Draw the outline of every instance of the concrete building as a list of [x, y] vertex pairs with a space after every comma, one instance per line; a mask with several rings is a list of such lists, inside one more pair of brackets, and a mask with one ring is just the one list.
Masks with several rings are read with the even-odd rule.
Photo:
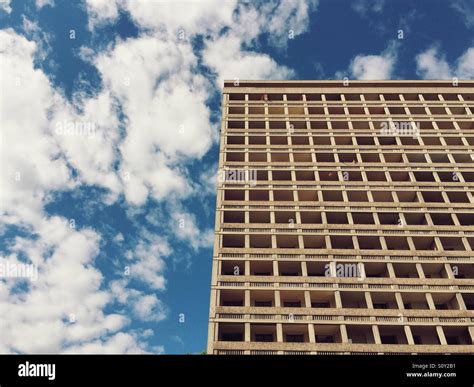
[[208, 354], [303, 354], [474, 353], [474, 81], [352, 81], [347, 85], [339, 81], [241, 81], [237, 84], [228, 81], [223, 91], [216, 221], [209, 327]]

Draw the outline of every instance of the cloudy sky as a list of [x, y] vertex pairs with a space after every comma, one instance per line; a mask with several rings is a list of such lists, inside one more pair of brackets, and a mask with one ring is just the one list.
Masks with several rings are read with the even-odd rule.
[[38, 278], [0, 277], [0, 353], [198, 353], [206, 348], [215, 200], [214, 177], [217, 169], [220, 92], [224, 79], [428, 79], [474, 78], [474, 6], [472, 0], [436, 1], [336, 0], [240, 2], [229, 0], [204, 1], [70, 0], [0, 1], [0, 265], [16, 267], [27, 264], [38, 269]]

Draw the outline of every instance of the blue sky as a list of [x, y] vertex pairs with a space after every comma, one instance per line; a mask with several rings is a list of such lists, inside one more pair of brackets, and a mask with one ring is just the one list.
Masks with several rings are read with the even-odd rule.
[[200, 1], [187, 2], [90, 0], [79, 2], [53, 0], [1, 1], [0, 6], [1, 103], [0, 264], [19, 267], [23, 264], [38, 267], [38, 278], [16, 278], [12, 275], [0, 278], [0, 353], [141, 353], [200, 353], [206, 346], [215, 205], [215, 176], [217, 172], [220, 94], [223, 79], [429, 79], [474, 78], [474, 2], [465, 0], [431, 1], [276, 1], [272, 2]]

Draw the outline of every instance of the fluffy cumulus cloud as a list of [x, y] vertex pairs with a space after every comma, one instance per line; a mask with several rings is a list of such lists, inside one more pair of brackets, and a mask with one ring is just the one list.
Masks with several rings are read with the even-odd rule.
[[10, 5], [11, 0], [0, 0], [0, 11], [7, 12], [5, 13], [9, 13], [13, 10], [12, 9]]
[[239, 3], [235, 1], [191, 1], [184, 4], [180, 2], [171, 3], [136, 1], [114, 1], [105, 3], [101, 0], [87, 0], [87, 7], [91, 16], [93, 27], [116, 19], [120, 9], [129, 13], [132, 19], [142, 28], [156, 37], [165, 37], [174, 44], [178, 41], [184, 43], [197, 34], [205, 37], [205, 48], [202, 54], [203, 62], [215, 73], [217, 86], [221, 88], [225, 77], [245, 79], [287, 78], [294, 76], [293, 71], [285, 66], [280, 66], [268, 55], [248, 49], [249, 44], [253, 42], [262, 34], [266, 34], [273, 45], [282, 47], [286, 46], [289, 40], [303, 33], [309, 25], [309, 12], [316, 8], [317, 0], [299, 1], [286, 0], [263, 3]]
[[[116, 19], [120, 10], [127, 13], [144, 32], [140, 37], [118, 42], [106, 52], [99, 53], [92, 61], [101, 74], [106, 89], [119, 103], [126, 117], [126, 134], [118, 147], [121, 158], [119, 177], [126, 199], [134, 205], [143, 205], [150, 197], [157, 200], [172, 196], [184, 197], [192, 193], [193, 189], [186, 173], [179, 165], [187, 160], [201, 158], [217, 139], [217, 126], [210, 121], [210, 112], [206, 103], [214, 94], [213, 84], [221, 87], [226, 77], [243, 79], [286, 78], [295, 75], [291, 69], [277, 64], [269, 55], [255, 52], [248, 48], [261, 34], [266, 33], [279, 43], [288, 39], [290, 29], [293, 36], [303, 33], [308, 25], [308, 12], [316, 6], [316, 2], [290, 1], [272, 2], [263, 5], [241, 4], [232, 1], [218, 2], [163, 3], [159, 2], [131, 1], [104, 2], [89, 0], [87, 6], [93, 27], [108, 23]], [[210, 78], [202, 77], [198, 68], [199, 56], [214, 76]], [[203, 51], [196, 50], [190, 42], [196, 34], [204, 37]]]
[[[65, 350], [64, 353], [79, 354], [129, 354], [146, 353], [142, 346], [137, 343], [134, 337], [129, 334], [122, 332], [121, 331], [106, 341], [99, 339], [91, 341], [79, 346], [73, 346]], [[154, 353], [162, 353], [162, 347], [159, 351], [153, 350]]]
[[156, 294], [147, 294], [141, 291], [129, 287], [127, 279], [122, 279], [120, 280], [115, 280], [110, 282], [110, 288], [114, 301], [121, 305], [132, 305], [132, 311], [135, 317], [142, 321], [151, 321], [158, 322], [164, 320], [168, 314], [168, 307], [158, 298]]
[[208, 44], [204, 53], [205, 63], [217, 73], [217, 85], [222, 87], [225, 79], [235, 80], [256, 79], [286, 79], [293, 76], [293, 71], [285, 66], [280, 66], [268, 55], [244, 51], [241, 48], [241, 41], [237, 36], [227, 35], [217, 39], [211, 43]]
[[[42, 220], [35, 230], [35, 239], [27, 238], [17, 238], [8, 256], [0, 257], [0, 263], [5, 267], [20, 263], [26, 257], [31, 265], [38, 269], [37, 279], [28, 279], [28, 288], [24, 290], [17, 290], [27, 279], [13, 278], [0, 282], [0, 306], [2, 313], [0, 320], [1, 337], [0, 344], [0, 352], [5, 353], [51, 353], [66, 352], [74, 349], [79, 350], [90, 342], [100, 340], [112, 350], [110, 340], [114, 341], [115, 337], [128, 322], [125, 316], [113, 313], [105, 314], [102, 309], [111, 301], [109, 292], [101, 290], [103, 279], [102, 274], [93, 265], [99, 246], [99, 237], [93, 230], [85, 229], [78, 231], [70, 227], [62, 218], [56, 217]], [[129, 334], [125, 334], [137, 348], [141, 345]], [[121, 352], [122, 348], [116, 346], [115, 351]]]
[[286, 47], [289, 41], [307, 30], [309, 23], [309, 13], [315, 10], [318, 4], [318, 0], [302, 1], [284, 0], [278, 3], [272, 2], [267, 2], [259, 12], [264, 14], [265, 18], [259, 18], [259, 27], [267, 32], [270, 37], [270, 41], [278, 45]]
[[[1, 30], [0, 35], [1, 59], [1, 76], [2, 155], [2, 166], [0, 198], [3, 227], [13, 224], [24, 229], [29, 236], [16, 237], [0, 258], [3, 268], [18, 266], [26, 262], [39, 271], [36, 279], [8, 278], [0, 282], [0, 308], [3, 312], [0, 318], [0, 352], [22, 352], [35, 353], [81, 351], [90, 343], [101, 343], [113, 352], [143, 351], [142, 346], [131, 334], [120, 332], [128, 323], [127, 318], [115, 313], [106, 314], [102, 311], [111, 300], [110, 294], [102, 289], [104, 279], [101, 272], [93, 265], [99, 250], [100, 236], [92, 229], [75, 229], [73, 222], [61, 217], [48, 217], [43, 209], [50, 191], [72, 189], [78, 182], [72, 175], [67, 160], [74, 161], [75, 166], [100, 173], [100, 162], [96, 160], [80, 160], [81, 152], [76, 153], [72, 151], [83, 137], [77, 136], [77, 144], [69, 145], [62, 142], [67, 133], [58, 133], [54, 124], [60, 117], [70, 121], [75, 114], [74, 110], [52, 86], [44, 73], [33, 66], [36, 44], [10, 30]], [[85, 107], [81, 119], [93, 113], [95, 122], [102, 116], [100, 107], [94, 106], [97, 102], [91, 99]], [[106, 157], [96, 148], [98, 158]]]
[[170, 226], [175, 236], [180, 240], [188, 242], [193, 249], [197, 249], [203, 247], [211, 247], [214, 240], [214, 233], [211, 229], [201, 232], [196, 223], [196, 220], [193, 214], [187, 213], [180, 211], [173, 212]]
[[461, 79], [474, 79], [474, 47], [469, 48], [456, 60], [454, 64], [450, 65], [444, 55], [440, 53], [438, 47], [432, 47], [416, 56], [417, 73], [424, 79], [450, 79], [454, 77]]
[[188, 2], [184, 5], [180, 2], [146, 1], [122, 0], [86, 0], [87, 8], [90, 16], [89, 20], [91, 28], [114, 21], [118, 17], [120, 9], [129, 13], [134, 22], [141, 27], [157, 31], [168, 32], [177, 36], [178, 32], [183, 32], [186, 34], [192, 35], [198, 32], [215, 31], [223, 26], [232, 22], [232, 15], [238, 0], [231, 0], [223, 2], [217, 0], [205, 1], [193, 0]]
[[[189, 165], [202, 159], [218, 138], [218, 128], [211, 118], [209, 103], [224, 78], [286, 78], [294, 75], [293, 71], [253, 48], [262, 34], [270, 36], [269, 43], [281, 49], [290, 38], [304, 32], [309, 23], [308, 12], [316, 7], [316, 2], [282, 1], [242, 4], [235, 1], [194, 1], [185, 4], [169, 2], [87, 0], [90, 31], [116, 20], [121, 12], [127, 12], [140, 31], [136, 38], [112, 41], [102, 52], [86, 46], [80, 48], [81, 57], [97, 68], [103, 88], [91, 96], [78, 91], [69, 99], [56, 89], [35, 61], [45, 59], [45, 37], [35, 22], [24, 19], [24, 37], [11, 29], [0, 30], [0, 99], [0, 114], [2, 118], [0, 195], [1, 231], [13, 226], [23, 231], [4, 246], [0, 259], [1, 264], [27, 262], [39, 268], [36, 282], [9, 278], [0, 280], [0, 352], [133, 353], [149, 351], [145, 335], [129, 329], [132, 319], [157, 323], [167, 317], [167, 308], [156, 293], [166, 291], [165, 258], [173, 254], [171, 238], [183, 242], [193, 251], [213, 245], [212, 230], [200, 230], [195, 215], [180, 202], [200, 187], [202, 173], [198, 172], [194, 183], [190, 176]], [[171, 232], [165, 236], [140, 235], [141, 239], [124, 247], [122, 261], [127, 274], [113, 280], [104, 277], [98, 262], [104, 237], [99, 231], [86, 226], [73, 227], [70, 219], [49, 215], [45, 208], [55, 192], [71, 192], [85, 185], [103, 188], [108, 195], [103, 200], [122, 204], [128, 209], [142, 208], [150, 200], [172, 202], [171, 218], [162, 222], [170, 226]], [[55, 6], [53, 1], [37, 0], [36, 7]], [[2, 11], [11, 12], [10, 2], [4, 0], [0, 4]], [[198, 47], [191, 42], [199, 34], [203, 43]], [[163, 347], [154, 347], [153, 351], [163, 352]], [[124, 243], [123, 235], [114, 243]], [[132, 283], [142, 285], [139, 291]]]
[[317, 8], [317, 1], [283, 1], [279, 2], [269, 2], [259, 8], [254, 7], [248, 4], [239, 6], [234, 16], [234, 22], [224, 34], [212, 38], [207, 41], [203, 53], [204, 62], [216, 75], [216, 83], [218, 87], [222, 87], [224, 79], [288, 79], [295, 75], [293, 71], [287, 67], [280, 65], [268, 55], [246, 49], [247, 46], [253, 42], [263, 33], [270, 37], [268, 41], [278, 47], [285, 47], [289, 41], [306, 30], [309, 24], [309, 12]]
[[388, 48], [379, 55], [356, 55], [351, 62], [349, 70], [354, 78], [362, 80], [375, 80], [390, 79], [393, 73], [397, 57], [397, 47], [395, 44], [391, 43]]
[[160, 40], [153, 36], [145, 36], [120, 42], [111, 50], [101, 54], [96, 58], [95, 63], [102, 76], [106, 89], [119, 101], [127, 119], [126, 135], [119, 147], [122, 158], [121, 175], [127, 200], [137, 205], [143, 204], [150, 195], [159, 200], [173, 192], [183, 195], [189, 194], [191, 189], [184, 174], [175, 166], [180, 159], [203, 157], [215, 138], [216, 130], [210, 122], [210, 113], [206, 103], [208, 96], [208, 82], [195, 71], [197, 60], [189, 44], [177, 44]]
[[165, 279], [163, 273], [165, 263], [162, 257], [170, 254], [171, 251], [169, 246], [162, 238], [155, 236], [148, 240], [141, 241], [133, 248], [135, 249], [126, 251], [126, 257], [130, 264], [125, 269], [130, 277], [147, 284], [152, 288], [156, 290], [163, 290], [165, 287]]
[[62, 98], [51, 86], [48, 79], [42, 71], [33, 68], [33, 63], [36, 44], [17, 34], [12, 30], [0, 30], [0, 46], [1, 54], [0, 66], [1, 76], [0, 113], [2, 120], [2, 151], [1, 155], [2, 171], [0, 178], [0, 204], [5, 219], [12, 223], [37, 223], [40, 219], [42, 201], [47, 191], [73, 187], [70, 174], [55, 137], [51, 131], [49, 113], [62, 105]]
[[166, 316], [166, 308], [162, 302], [158, 299], [156, 295], [144, 295], [134, 302], [133, 307], [135, 312], [141, 320], [148, 321], [153, 321], [157, 322], [163, 320]]

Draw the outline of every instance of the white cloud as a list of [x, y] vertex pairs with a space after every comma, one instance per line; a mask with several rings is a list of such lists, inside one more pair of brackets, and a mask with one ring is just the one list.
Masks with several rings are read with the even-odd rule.
[[285, 66], [279, 66], [269, 55], [248, 51], [241, 50], [241, 42], [240, 38], [232, 35], [225, 35], [207, 44], [203, 53], [204, 63], [216, 72], [217, 76], [217, 86], [221, 88], [225, 79], [238, 79], [242, 80], [263, 79], [286, 79], [294, 76], [294, 72]]
[[127, 333], [120, 332], [104, 340], [99, 339], [86, 343], [74, 346], [67, 350], [65, 353], [88, 354], [141, 354], [148, 353], [140, 343], [137, 343], [136, 337]]
[[54, 7], [55, 3], [55, 1], [53, 0], [36, 0], [35, 3], [37, 9], [40, 9], [46, 6]]
[[455, 10], [459, 12], [463, 19], [466, 26], [466, 27], [470, 28], [474, 27], [474, 3], [470, 0], [452, 0], [451, 5]]
[[[102, 77], [106, 91], [119, 102], [127, 119], [125, 137], [118, 147], [121, 156], [120, 177], [126, 199], [134, 205], [143, 205], [149, 197], [156, 200], [188, 196], [193, 190], [183, 169], [177, 166], [183, 161], [201, 158], [217, 139], [217, 129], [210, 121], [210, 112], [205, 102], [212, 96], [212, 86], [207, 79], [198, 74], [198, 55], [202, 54], [203, 62], [215, 73], [219, 87], [225, 77], [247, 79], [276, 78], [288, 78], [294, 75], [292, 70], [284, 66], [279, 66], [269, 55], [257, 53], [244, 48], [262, 33], [269, 33], [274, 41], [288, 38], [288, 29], [292, 28], [294, 36], [300, 34], [307, 28], [309, 10], [316, 6], [317, 2], [282, 1], [258, 6], [250, 4], [239, 4], [235, 1], [177, 2], [122, 1], [108, 2], [90, 0], [86, 3], [92, 26], [116, 20], [119, 9], [128, 12], [137, 25], [147, 32], [138, 38], [119, 42], [112, 48], [96, 57], [93, 61]], [[196, 34], [205, 34], [203, 53], [195, 53], [189, 39]], [[109, 176], [109, 189], [118, 184]], [[81, 53], [89, 58], [91, 53], [82, 47]], [[224, 26], [229, 30], [221, 36]]]
[[217, 166], [214, 168], [209, 168], [204, 171], [200, 176], [200, 185], [199, 192], [202, 194], [211, 195], [215, 195], [217, 189], [218, 177], [217, 170]]
[[162, 320], [166, 318], [166, 308], [162, 302], [154, 295], [144, 295], [139, 298], [134, 302], [133, 307], [134, 311], [141, 320], [146, 321], [152, 321], [157, 322]]
[[275, 4], [270, 2], [264, 5], [260, 12], [261, 16], [265, 16], [258, 19], [261, 24], [260, 28], [269, 34], [271, 41], [281, 46], [286, 47], [289, 40], [305, 32], [308, 27], [309, 21], [309, 13], [315, 10], [318, 4], [318, 0], [303, 1], [285, 0]]
[[[115, 150], [118, 140], [118, 122], [111, 97], [106, 91], [93, 98], [77, 100], [75, 105], [69, 103], [52, 86], [49, 80], [41, 70], [35, 69], [33, 64], [37, 51], [37, 44], [22, 37], [11, 30], [1, 30], [0, 35], [0, 45], [2, 49], [1, 71], [4, 75], [1, 80], [1, 99], [0, 110], [3, 125], [2, 140], [2, 165], [0, 201], [7, 214], [18, 213], [21, 221], [32, 221], [31, 217], [40, 212], [47, 191], [73, 188], [79, 182], [101, 186], [107, 188], [117, 195], [121, 190], [121, 183], [113, 168], [115, 161]], [[73, 180], [68, 166], [75, 167], [79, 176]], [[81, 113], [78, 113], [78, 105], [81, 105]], [[27, 214], [33, 209], [33, 213]]]
[[350, 68], [353, 77], [362, 80], [377, 80], [390, 79], [392, 76], [397, 56], [396, 45], [391, 43], [387, 49], [379, 55], [358, 55], [351, 61]]
[[119, 8], [129, 13], [134, 22], [142, 28], [176, 36], [183, 32], [185, 38], [197, 34], [216, 34], [225, 26], [231, 26], [239, 35], [254, 38], [264, 30], [272, 35], [273, 41], [281, 44], [283, 39], [287, 40], [290, 29], [295, 37], [305, 31], [308, 21], [308, 12], [316, 7], [318, 0], [300, 1], [273, 1], [263, 5], [255, 6], [250, 3], [240, 4], [235, 0], [231, 0], [223, 2], [218, 0], [204, 1], [173, 2], [161, 1], [125, 0], [121, 1], [87, 0], [86, 2], [92, 25], [101, 24], [113, 21], [117, 18]]
[[127, 11], [135, 22], [143, 28], [149, 29], [161, 32], [166, 31], [176, 36], [180, 30], [184, 31], [185, 35], [192, 35], [199, 31], [204, 33], [217, 30], [224, 24], [229, 24], [232, 19], [232, 13], [237, 3], [236, 0], [221, 1], [217, 0], [204, 1], [194, 0], [182, 2], [131, 0], [86, 0], [86, 4], [89, 13], [91, 29], [92, 27], [113, 21], [117, 18], [119, 9]]
[[9, 0], [0, 0], [0, 11], [3, 11], [7, 13], [11, 13], [12, 9], [10, 5], [11, 1]]
[[189, 44], [178, 45], [171, 42], [163, 42], [151, 36], [144, 36], [137, 39], [119, 42], [114, 49], [99, 56], [95, 62], [102, 75], [106, 89], [120, 102], [127, 117], [127, 130], [125, 138], [119, 147], [122, 156], [121, 173], [127, 200], [138, 205], [143, 204], [149, 195], [159, 200], [172, 193], [184, 196], [192, 191], [180, 169], [173, 167], [180, 159], [199, 158], [205, 154], [217, 135], [217, 129], [209, 123], [210, 113], [206, 103], [209, 85], [203, 77], [194, 72], [197, 61]]
[[114, 21], [118, 17], [119, 11], [119, 1], [113, 0], [86, 0], [86, 4], [89, 16], [88, 24], [90, 29], [92, 29], [98, 26]]
[[217, 88], [222, 88], [224, 79], [287, 79], [295, 76], [294, 71], [287, 67], [279, 65], [275, 60], [265, 53], [259, 53], [251, 50], [247, 47], [261, 34], [266, 34], [270, 42], [279, 47], [286, 47], [291, 39], [305, 32], [309, 24], [309, 13], [316, 8], [318, 1], [288, 1], [270, 2], [258, 8], [248, 3], [239, 7], [233, 23], [229, 26], [229, 30], [225, 34], [209, 38], [202, 53], [204, 63], [215, 72]]
[[356, 12], [362, 16], [368, 16], [366, 15], [372, 12], [373, 13], [380, 13], [382, 12], [385, 5], [385, 0], [356, 0], [351, 3], [351, 5], [352, 9]]
[[[9, 30], [0, 30], [1, 112], [2, 117], [0, 195], [0, 207], [3, 227], [13, 224], [31, 233], [34, 238], [17, 237], [7, 257], [1, 257], [2, 261], [18, 261], [20, 255], [39, 268], [38, 280], [30, 283], [26, 290], [18, 292], [15, 286], [19, 280], [11, 278], [0, 280], [0, 329], [2, 336], [0, 352], [46, 353], [95, 351], [120, 352], [142, 352], [142, 347], [133, 336], [118, 333], [128, 324], [128, 318], [115, 313], [104, 313], [104, 309], [113, 298], [109, 292], [102, 290], [103, 277], [93, 262], [99, 251], [100, 236], [92, 229], [77, 230], [70, 227], [67, 219], [47, 216], [42, 209], [50, 191], [71, 189], [82, 182], [108, 186], [112, 189], [118, 189], [116, 180], [110, 170], [113, 157], [109, 151], [114, 145], [114, 132], [110, 125], [116, 123], [114, 114], [110, 110], [111, 103], [106, 93], [85, 101], [81, 115], [56, 92], [43, 72], [33, 66], [37, 45]], [[88, 139], [76, 136], [74, 140], [56, 133], [55, 121], [62, 119], [93, 120], [97, 125], [96, 144], [87, 143]], [[79, 179], [72, 179], [67, 162], [76, 167], [80, 175]], [[156, 261], [147, 266], [156, 267]], [[134, 264], [141, 267], [137, 259]]]
[[77, 230], [70, 228], [63, 218], [55, 217], [42, 220], [35, 228], [37, 238], [35, 240], [17, 237], [16, 242], [12, 247], [10, 257], [3, 257], [9, 261], [17, 259], [19, 253], [27, 257], [28, 262], [38, 267], [38, 280], [28, 282], [29, 286], [27, 290], [18, 292], [15, 287], [18, 279], [8, 278], [0, 281], [0, 328], [2, 332], [2, 339], [0, 345], [0, 352], [43, 353], [57, 353], [70, 350], [76, 346], [100, 339], [107, 341], [105, 337], [122, 329], [128, 324], [128, 318], [114, 313], [106, 314], [102, 311], [111, 300], [109, 292], [101, 290], [103, 279], [102, 274], [92, 265], [99, 250], [99, 236], [90, 229]]
[[[184, 42], [194, 35], [200, 34], [205, 36], [205, 50], [203, 54], [204, 62], [217, 74], [217, 83], [220, 88], [224, 78], [256, 79], [260, 78], [287, 78], [295, 75], [288, 67], [280, 66], [268, 55], [255, 52], [244, 48], [261, 34], [266, 33], [269, 39], [275, 46], [285, 47], [291, 39], [306, 31], [309, 23], [309, 12], [315, 9], [318, 4], [318, 0], [302, 1], [284, 0], [255, 5], [251, 3], [239, 4], [235, 1], [206, 1], [176, 2], [122, 1], [108, 2], [106, 7], [103, 1], [87, 0], [87, 7], [93, 26], [114, 20], [118, 14], [118, 9], [122, 9], [130, 14], [131, 18], [142, 28], [152, 32], [156, 39], [168, 40], [175, 43], [184, 37]], [[222, 36], [219, 31], [226, 27], [229, 31]], [[144, 197], [143, 191], [136, 197]]]
[[119, 122], [117, 118], [112, 97], [109, 92], [105, 91], [96, 96], [76, 103], [81, 105], [81, 113], [77, 114], [77, 108], [69, 105], [56, 112], [51, 121], [51, 129], [57, 143], [60, 147], [66, 160], [76, 169], [79, 174], [78, 179], [85, 183], [105, 187], [117, 195], [121, 190], [121, 182], [112, 166], [116, 160], [116, 148], [120, 139], [118, 128]]
[[[130, 282], [128, 277], [124, 275], [123, 279], [111, 281], [109, 285], [111, 293], [116, 301], [123, 305], [130, 307], [135, 317], [140, 320], [145, 321], [153, 321], [158, 322], [167, 318], [168, 312], [167, 306], [154, 294], [148, 294], [133, 288], [129, 288]], [[144, 332], [145, 336], [149, 335], [149, 332]]]
[[205, 247], [211, 247], [214, 241], [214, 232], [212, 229], [200, 230], [197, 225], [195, 217], [191, 214], [177, 210], [176, 212], [173, 212], [170, 226], [174, 234], [177, 238], [188, 242], [194, 250]]
[[73, 187], [68, 168], [61, 156], [61, 151], [51, 133], [48, 113], [62, 103], [60, 95], [53, 90], [47, 78], [42, 71], [34, 69], [33, 64], [36, 44], [18, 35], [12, 30], [0, 30], [1, 59], [0, 64], [0, 71], [3, 75], [0, 79], [0, 114], [2, 118], [1, 156], [2, 172], [0, 178], [0, 209], [4, 211], [7, 217], [12, 216], [11, 223], [37, 223], [45, 191]]
[[124, 238], [123, 234], [119, 232], [119, 234], [118, 232], [114, 238], [113, 237], [114, 242], [119, 243], [123, 242], [125, 238]]
[[458, 58], [456, 63], [457, 63], [455, 74], [458, 78], [465, 79], [474, 79], [474, 47], [471, 47], [465, 51], [465, 53]]
[[224, 25], [231, 23], [233, 11], [237, 3], [237, 0], [220, 1], [221, 0], [210, 0], [206, 1], [194, 0], [185, 2], [151, 1], [139, 1], [129, 0], [124, 2], [124, 8], [128, 10], [134, 21], [144, 28], [149, 28], [157, 30], [164, 28], [172, 34], [178, 34], [181, 29], [186, 36], [193, 35], [198, 32], [203, 33], [216, 31]]
[[25, 15], [22, 15], [22, 21], [23, 19], [22, 25], [23, 29], [25, 32], [26, 33], [34, 33], [39, 31], [39, 27], [37, 22], [34, 22], [25, 17]]
[[164, 239], [158, 236], [153, 236], [151, 240], [147, 241], [144, 240], [140, 241], [133, 251], [129, 249], [126, 253], [126, 257], [130, 262], [129, 267], [130, 277], [147, 284], [152, 288], [156, 290], [164, 290], [166, 283], [163, 272], [165, 267], [165, 263], [163, 257], [168, 255], [171, 253], [171, 249]]
[[417, 73], [426, 79], [447, 79], [451, 77], [451, 70], [449, 65], [444, 56], [440, 56], [437, 49], [433, 47], [417, 55], [416, 59], [417, 67]]
[[432, 47], [416, 56], [417, 72], [423, 79], [449, 79], [455, 77], [462, 79], [474, 79], [474, 47], [469, 48], [456, 60], [454, 64], [450, 65], [443, 54], [439, 52], [438, 47]]

